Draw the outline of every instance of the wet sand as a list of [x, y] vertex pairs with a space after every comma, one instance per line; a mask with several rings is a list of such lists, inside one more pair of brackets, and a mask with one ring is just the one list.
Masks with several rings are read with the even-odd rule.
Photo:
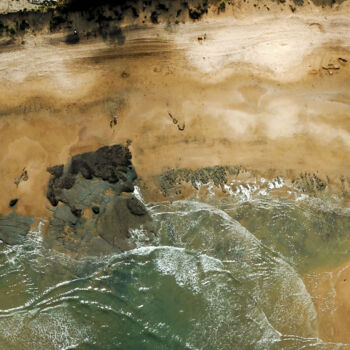
[[350, 264], [346, 263], [341, 266], [333, 269], [326, 269], [312, 273], [304, 277], [304, 281], [307, 288], [312, 297], [313, 302], [316, 308], [318, 319], [320, 336], [324, 340], [330, 342], [341, 342], [345, 344], [350, 344], [349, 322], [350, 318], [350, 302], [349, 298], [350, 288]]

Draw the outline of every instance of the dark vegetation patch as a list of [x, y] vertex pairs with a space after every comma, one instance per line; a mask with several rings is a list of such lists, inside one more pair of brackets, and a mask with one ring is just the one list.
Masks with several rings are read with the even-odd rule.
[[164, 4], [162, 3], [160, 3], [157, 5], [157, 9], [160, 11], [164, 11], [168, 12], [169, 8]]
[[137, 9], [134, 7], [131, 8], [133, 16], [133, 17], [138, 18], [139, 17], [139, 13]]
[[[0, 35], [13, 39], [17, 36], [22, 36], [26, 31], [39, 32], [49, 27], [51, 32], [65, 30], [69, 33], [65, 40], [67, 44], [75, 44], [82, 40], [101, 35], [104, 39], [123, 45], [125, 38], [119, 28], [118, 22], [129, 16], [136, 19], [142, 15], [143, 19], [142, 23], [149, 21], [153, 24], [157, 24], [165, 20], [177, 23], [184, 20], [188, 17], [193, 20], [199, 20], [208, 12], [209, 8], [216, 9], [219, 14], [225, 11], [234, 2], [218, 0], [190, 0], [186, 1], [148, 0], [65, 0], [54, 6], [45, 6], [29, 11], [25, 9], [17, 12], [0, 15]], [[324, 7], [342, 3], [346, 0], [312, 0], [314, 4]], [[291, 11], [295, 12], [298, 7], [306, 4], [306, 0], [294, 0], [289, 5]], [[72, 36], [76, 25], [81, 36]], [[277, 2], [284, 6], [287, 0], [270, 0], [273, 2]], [[258, 2], [252, 5], [260, 9]], [[267, 5], [263, 5], [266, 9], [270, 9]]]
[[52, 14], [51, 12], [45, 12], [45, 13], [33, 11], [18, 11], [20, 12], [4, 14], [0, 15], [0, 36], [6, 35], [13, 36], [17, 34], [21, 35], [25, 32], [31, 30], [42, 30], [50, 21]]
[[157, 11], [153, 11], [150, 18], [151, 18], [151, 22], [154, 24], [158, 24], [159, 23], [158, 18], [159, 15]]
[[122, 31], [120, 27], [114, 27], [110, 28], [109, 24], [104, 26], [100, 26], [99, 31], [100, 34], [104, 40], [108, 40], [111, 43], [116, 43], [119, 45], [123, 45], [125, 42], [126, 38]]
[[219, 6], [218, 7], [219, 14], [221, 12], [224, 12], [226, 8], [226, 6], [225, 2], [221, 2]]
[[74, 34], [68, 34], [65, 39], [65, 42], [68, 44], [75, 44], [79, 43], [80, 39], [80, 38], [79, 34], [72, 33]]
[[24, 31], [30, 27], [29, 23], [25, 20], [22, 20], [19, 26], [19, 30]]
[[50, 30], [53, 31], [62, 24], [66, 22], [67, 21], [67, 17], [62, 15], [63, 14], [58, 13], [53, 15], [50, 21]]

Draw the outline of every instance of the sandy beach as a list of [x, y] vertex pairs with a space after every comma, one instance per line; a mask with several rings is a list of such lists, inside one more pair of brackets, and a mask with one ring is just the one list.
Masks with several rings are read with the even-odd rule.
[[[65, 45], [62, 34], [29, 36], [23, 45], [10, 47], [0, 55], [0, 74], [2, 81], [0, 100], [2, 147], [0, 153], [2, 192], [6, 189], [6, 195], [0, 198], [0, 211], [6, 214], [9, 200], [13, 197], [21, 197], [17, 210], [23, 214], [45, 216], [45, 191], [48, 174], [44, 173], [47, 166], [66, 162], [69, 157], [79, 152], [95, 150], [100, 145], [131, 141], [133, 162], [140, 177], [146, 178], [168, 168], [195, 167], [218, 165], [241, 165], [265, 174], [272, 168], [282, 175], [310, 171], [326, 174], [337, 182], [341, 176], [348, 177], [350, 161], [347, 150], [350, 146], [349, 100], [348, 81], [350, 71], [349, 40], [344, 34], [350, 30], [346, 17], [347, 7], [344, 3], [344, 11], [322, 18], [309, 15], [289, 15], [275, 20], [269, 15], [246, 19], [210, 18], [201, 22], [181, 24], [168, 27], [162, 24], [140, 27], [128, 25], [123, 29], [125, 43], [121, 45], [95, 40], [87, 40], [75, 45]], [[30, 179], [17, 185], [13, 182], [26, 168]], [[116, 114], [119, 123], [111, 129], [110, 120]], [[35, 204], [30, 200], [34, 194], [36, 199]], [[179, 122], [175, 125], [170, 115]], [[206, 40], [197, 40], [205, 34]]]
[[[223, 165], [242, 166], [264, 177], [278, 176], [292, 178], [305, 171], [315, 173], [323, 179], [328, 176], [330, 189], [348, 194], [350, 176], [350, 21], [350, 4], [347, 0], [339, 6], [323, 8], [308, 4], [293, 13], [286, 5], [272, 3], [267, 10], [262, 11], [242, 2], [220, 15], [211, 13], [198, 22], [142, 24], [142, 18], [123, 21], [117, 41], [89, 38], [84, 28], [78, 45], [65, 44], [66, 33], [27, 33], [21, 42], [0, 41], [0, 133], [1, 137], [0, 160], [0, 213], [10, 213], [9, 200], [18, 198], [17, 213], [44, 219], [51, 215], [46, 194], [48, 178], [46, 167], [66, 163], [75, 154], [94, 150], [102, 146], [128, 142], [133, 156], [132, 160], [139, 177], [145, 182], [165, 170]], [[348, 264], [336, 269], [316, 287], [310, 287], [319, 315], [321, 337], [328, 341], [350, 342], [347, 321], [350, 311], [347, 298]], [[322, 305], [322, 297], [330, 291], [330, 286], [334, 287], [336, 310], [331, 316]], [[304, 278], [307, 285], [312, 276]], [[260, 5], [263, 9], [267, 2]]]

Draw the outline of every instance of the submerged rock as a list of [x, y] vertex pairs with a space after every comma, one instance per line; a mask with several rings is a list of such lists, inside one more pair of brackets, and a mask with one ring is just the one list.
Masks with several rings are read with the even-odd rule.
[[[131, 235], [130, 230], [141, 228], [149, 233], [149, 237], [151, 240], [153, 230], [152, 219], [148, 214], [145, 207], [135, 197], [127, 198], [120, 196], [115, 196], [106, 207], [104, 213], [102, 213], [98, 220], [96, 228], [98, 234], [111, 245], [119, 250], [128, 250], [136, 247], [136, 243], [131, 240]], [[135, 203], [130, 210], [129, 203]], [[136, 215], [135, 211], [136, 206], [138, 210]]]
[[22, 216], [16, 213], [12, 213], [6, 216], [4, 215], [0, 215], [0, 240], [9, 245], [14, 245], [23, 243], [26, 236], [30, 229], [30, 225], [34, 222], [34, 219], [27, 217]]
[[146, 214], [147, 213], [146, 209], [142, 203], [138, 200], [136, 198], [132, 197], [133, 198], [128, 198], [126, 202], [128, 208], [131, 213], [138, 216], [142, 216]]

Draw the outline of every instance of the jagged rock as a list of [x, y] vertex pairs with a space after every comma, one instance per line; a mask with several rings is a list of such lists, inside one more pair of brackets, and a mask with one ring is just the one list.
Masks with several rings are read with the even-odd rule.
[[120, 192], [132, 193], [134, 190], [134, 185], [130, 182], [128, 181], [121, 184], [120, 188]]
[[238, 170], [231, 167], [217, 166], [213, 167], [200, 168], [195, 170], [187, 169], [172, 169], [168, 170], [161, 174], [160, 181], [160, 187], [166, 197], [179, 183], [184, 182], [191, 183], [193, 187], [197, 190], [199, 189], [198, 185], [202, 184], [206, 184], [211, 180], [217, 187], [227, 183], [227, 175], [236, 173]]
[[109, 173], [111, 169], [115, 170], [118, 168], [122, 171], [127, 167], [131, 165], [131, 154], [128, 148], [121, 145], [116, 145], [112, 146], [105, 146], [99, 149], [95, 152], [89, 152], [74, 156], [72, 159], [71, 165], [69, 170], [71, 174], [76, 174], [84, 168], [88, 168], [91, 172], [93, 176], [107, 180]]
[[129, 210], [132, 214], [139, 216], [145, 215], [147, 212], [147, 211], [143, 204], [138, 200], [134, 197], [130, 198], [128, 198], [126, 202]]
[[23, 243], [24, 240], [28, 232], [29, 232], [30, 226], [34, 221], [34, 219], [27, 217], [21, 216], [16, 213], [12, 213], [6, 216], [4, 215], [0, 215], [0, 240], [9, 245], [14, 245]]
[[64, 190], [70, 190], [74, 185], [79, 174], [89, 181], [94, 178], [98, 178], [111, 183], [118, 183], [121, 179], [125, 182], [132, 181], [136, 178], [136, 174], [132, 167], [131, 161], [131, 153], [127, 147], [120, 145], [113, 146], [105, 146], [99, 149], [95, 152], [89, 152], [77, 155], [73, 157], [70, 164], [65, 166], [61, 165], [50, 167], [47, 170], [51, 175], [48, 186], [47, 197], [53, 206], [57, 206], [58, 201], [65, 202], [64, 195]]
[[62, 176], [63, 175], [64, 165], [55, 165], [57, 166], [49, 167], [48, 166], [47, 171], [56, 178], [58, 178]]
[[103, 147], [95, 151], [74, 156], [69, 164], [47, 168], [51, 175], [48, 185], [47, 196], [52, 205], [56, 206], [54, 213], [50, 220], [50, 224], [44, 239], [45, 246], [64, 252], [69, 252], [78, 256], [107, 254], [111, 252], [128, 250], [137, 247], [130, 232], [135, 229], [142, 229], [143, 237], [150, 241], [154, 237], [152, 220], [143, 204], [133, 196], [122, 194], [133, 192], [134, 188], [134, 182], [137, 177], [136, 173], [131, 163], [131, 155], [127, 147], [117, 145]]
[[[133, 241], [130, 232], [134, 229], [143, 229], [144, 233], [149, 237], [150, 242], [154, 236], [154, 230], [152, 220], [143, 204], [133, 197], [127, 197], [115, 195], [104, 195], [100, 201], [98, 206], [93, 206], [92, 209], [94, 214], [88, 217], [74, 215], [68, 205], [64, 204], [59, 205], [55, 210], [54, 215], [51, 219], [49, 228], [45, 238], [45, 242], [46, 246], [65, 252], [68, 250], [72, 253], [80, 256], [91, 255], [101, 255], [115, 251], [125, 251], [136, 247], [136, 242]], [[103, 247], [102, 252], [98, 247]], [[106, 241], [101, 244], [100, 240]], [[97, 246], [93, 249], [92, 244]]]

